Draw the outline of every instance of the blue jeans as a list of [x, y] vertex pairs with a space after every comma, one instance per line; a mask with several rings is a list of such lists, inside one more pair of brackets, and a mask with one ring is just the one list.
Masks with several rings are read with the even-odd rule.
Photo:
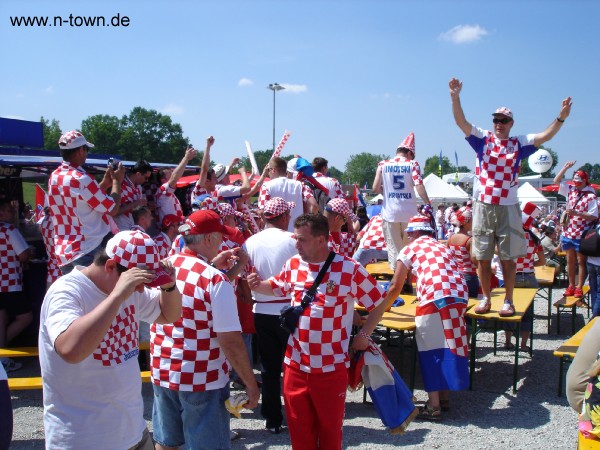
[[588, 262], [587, 265], [590, 289], [590, 296], [592, 308], [593, 317], [600, 316], [600, 266], [595, 265]]
[[169, 447], [182, 447], [186, 449], [200, 449], [213, 450], [230, 448], [230, 418], [225, 406], [225, 402], [229, 397], [229, 384], [220, 389], [200, 392], [176, 391], [153, 384], [154, 398], [152, 420], [153, 418], [154, 440], [159, 444]]
[[363, 266], [366, 266], [367, 263], [373, 259], [380, 260], [387, 260], [387, 251], [383, 250], [369, 249], [359, 248], [354, 254], [351, 259], [353, 259]]

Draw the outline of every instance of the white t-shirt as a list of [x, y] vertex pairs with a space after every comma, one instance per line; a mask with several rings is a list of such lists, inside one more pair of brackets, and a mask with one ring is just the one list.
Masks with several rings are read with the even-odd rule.
[[138, 320], [153, 322], [160, 314], [160, 291], [145, 289], [142, 293], [134, 292], [121, 306], [106, 335], [94, 353], [78, 364], [67, 363], [54, 350], [55, 341], [75, 320], [89, 313], [108, 296], [80, 271], [83, 267], [77, 266], [71, 274], [62, 277], [53, 284], [46, 294], [41, 310], [39, 340], [39, 357], [43, 381], [44, 423], [47, 448], [76, 449], [90, 448], [99, 449], [127, 449], [138, 443], [146, 426], [143, 416], [143, 403], [141, 395], [141, 381], [138, 362]]
[[417, 202], [417, 198], [414, 187], [423, 183], [419, 164], [415, 161], [410, 161], [402, 156], [397, 156], [394, 158], [382, 161], [379, 164], [378, 169], [381, 173], [382, 186], [383, 192], [383, 205], [381, 214], [384, 221], [388, 222], [405, 223], [418, 213]]
[[[265, 280], [279, 273], [284, 266], [285, 262], [297, 253], [295, 246], [295, 240], [292, 236], [292, 233], [275, 228], [268, 228], [248, 238], [243, 246], [250, 258], [249, 264], [254, 267], [262, 279]], [[253, 312], [262, 314], [279, 315], [282, 307], [291, 303], [291, 297], [276, 297], [253, 292], [255, 303], [253, 307]]]
[[289, 179], [285, 177], [279, 177], [270, 180], [264, 184], [263, 188], [268, 194], [269, 198], [279, 197], [283, 198], [286, 202], [295, 202], [295, 207], [290, 212], [290, 219], [288, 231], [293, 231], [295, 219], [303, 214], [303, 186], [300, 181]]

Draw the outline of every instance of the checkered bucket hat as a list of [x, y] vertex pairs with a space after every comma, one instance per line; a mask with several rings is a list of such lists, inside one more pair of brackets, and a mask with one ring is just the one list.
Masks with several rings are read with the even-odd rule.
[[156, 275], [153, 281], [147, 285], [151, 287], [157, 287], [172, 281], [171, 276], [161, 268], [160, 263], [159, 251], [151, 237], [142, 231], [120, 231], [108, 241], [106, 248], [106, 252], [108, 256], [122, 266], [128, 269], [136, 267], [150, 270], [154, 270]]
[[334, 212], [348, 218], [352, 212], [348, 203], [345, 199], [340, 198], [336, 198], [329, 201], [326, 206], [325, 210], [330, 212]]
[[263, 210], [264, 216], [269, 219], [274, 218], [294, 208], [296, 203], [292, 202], [286, 202], [283, 198], [279, 197], [274, 197], [265, 202]]

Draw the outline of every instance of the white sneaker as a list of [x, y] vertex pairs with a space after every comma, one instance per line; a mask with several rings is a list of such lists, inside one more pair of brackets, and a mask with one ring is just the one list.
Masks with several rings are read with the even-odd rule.
[[475, 307], [474, 312], [477, 314], [485, 314], [489, 312], [491, 308], [491, 303], [489, 299], [485, 298], [484, 298], [480, 300], [479, 304]]

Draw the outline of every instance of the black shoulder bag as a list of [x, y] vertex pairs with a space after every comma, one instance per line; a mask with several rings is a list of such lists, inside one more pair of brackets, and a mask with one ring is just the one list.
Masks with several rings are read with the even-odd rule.
[[317, 289], [320, 284], [332, 261], [336, 254], [335, 252], [331, 252], [318, 274], [312, 285], [305, 293], [300, 305], [295, 306], [291, 305], [286, 305], [281, 309], [280, 318], [280, 326], [285, 330], [291, 334], [295, 331], [300, 317], [303, 313], [304, 309], [312, 302], [316, 294]]
[[580, 242], [580, 254], [587, 256], [600, 256], [600, 227], [597, 220], [591, 227], [591, 228], [584, 232]]

